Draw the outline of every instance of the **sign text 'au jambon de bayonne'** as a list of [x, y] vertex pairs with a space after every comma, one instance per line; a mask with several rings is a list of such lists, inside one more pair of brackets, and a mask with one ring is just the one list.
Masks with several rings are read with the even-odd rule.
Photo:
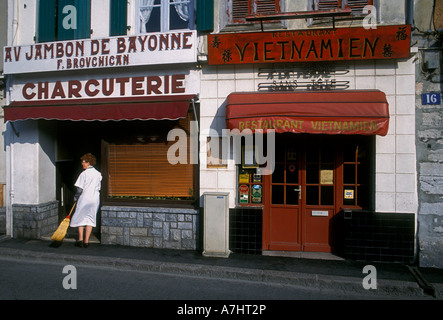
[[380, 26], [375, 29], [366, 29], [361, 27], [351, 28], [321, 29], [286, 31], [260, 32], [249, 33], [215, 34], [208, 36], [209, 60], [210, 65], [265, 63], [303, 62], [314, 61], [333, 61], [379, 59], [408, 58], [410, 54], [410, 48], [411, 30], [410, 25], [397, 25], [393, 26]]

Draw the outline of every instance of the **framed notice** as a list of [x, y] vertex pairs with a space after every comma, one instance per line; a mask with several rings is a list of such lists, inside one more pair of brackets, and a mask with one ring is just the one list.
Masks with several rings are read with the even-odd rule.
[[320, 180], [322, 185], [333, 185], [333, 170], [321, 170], [320, 173]]

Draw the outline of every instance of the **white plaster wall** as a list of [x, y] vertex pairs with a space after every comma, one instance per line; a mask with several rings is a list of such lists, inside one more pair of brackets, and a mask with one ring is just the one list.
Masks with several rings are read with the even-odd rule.
[[12, 141], [8, 141], [12, 146], [11, 151], [11, 155], [12, 165], [12, 186], [14, 197], [14, 203], [23, 204], [37, 204], [55, 200], [55, 165], [53, 161], [54, 157], [54, 150], [53, 139], [47, 134], [46, 129], [41, 130], [39, 121], [28, 120], [15, 122], [14, 125], [19, 136], [12, 134]]

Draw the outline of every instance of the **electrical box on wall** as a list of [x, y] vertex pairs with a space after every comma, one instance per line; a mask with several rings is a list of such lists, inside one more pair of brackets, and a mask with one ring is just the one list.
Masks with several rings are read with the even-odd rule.
[[423, 58], [424, 68], [427, 70], [433, 70], [438, 69], [440, 60], [439, 51], [435, 50], [437, 51], [431, 50], [433, 51], [427, 51], [423, 52]]
[[213, 192], [206, 192], [204, 195], [204, 214], [203, 255], [207, 257], [221, 257], [228, 258], [230, 253], [229, 246], [229, 193]]

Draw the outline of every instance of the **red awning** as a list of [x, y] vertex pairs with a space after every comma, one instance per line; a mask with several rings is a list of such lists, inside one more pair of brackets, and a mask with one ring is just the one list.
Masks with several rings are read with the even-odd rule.
[[101, 120], [99, 121], [116, 120], [164, 120], [162, 119], [175, 120], [181, 118], [186, 118], [190, 103], [196, 95], [175, 95], [171, 96], [163, 96], [118, 98], [88, 99], [66, 100], [30, 101], [17, 101], [13, 102], [8, 106], [4, 107], [5, 122], [10, 121], [33, 119], [86, 121]]
[[228, 96], [227, 100], [226, 117], [228, 129], [237, 129], [241, 130], [248, 129], [254, 131], [258, 129], [274, 129], [278, 133], [286, 132], [320, 134], [338, 134], [387, 135], [389, 123], [389, 110], [385, 94], [378, 90], [348, 90], [346, 91], [327, 91], [275, 92], [233, 93]]

